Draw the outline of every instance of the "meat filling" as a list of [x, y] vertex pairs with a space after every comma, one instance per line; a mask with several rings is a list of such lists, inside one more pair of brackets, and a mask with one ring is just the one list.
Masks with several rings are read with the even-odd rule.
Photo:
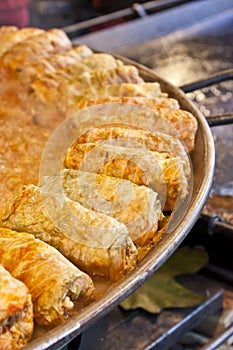
[[23, 318], [24, 314], [24, 311], [20, 310], [21, 311], [17, 311], [14, 315], [10, 316], [7, 318], [1, 321], [0, 322], [0, 334], [3, 334], [9, 331], [10, 331], [11, 327], [12, 327], [17, 323], [20, 318]]

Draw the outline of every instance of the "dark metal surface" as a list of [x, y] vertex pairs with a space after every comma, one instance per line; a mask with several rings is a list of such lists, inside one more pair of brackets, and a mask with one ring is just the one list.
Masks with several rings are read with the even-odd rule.
[[[141, 61], [141, 57], [147, 58], [149, 62], [155, 57], [160, 57], [159, 52], [156, 51], [156, 40], [170, 33], [173, 33], [178, 30], [184, 31], [187, 35], [186, 29], [190, 30], [191, 26], [198, 26], [200, 30], [203, 26], [205, 21], [212, 23], [214, 17], [220, 15], [227, 20], [229, 9], [233, 9], [233, 5], [232, 0], [200, 0], [198, 1], [192, 1], [185, 4], [162, 11], [152, 15], [137, 19], [115, 26], [107, 28], [81, 36], [77, 36], [74, 40], [74, 44], [86, 44], [98, 50], [117, 52], [126, 56], [130, 53], [140, 58], [136, 61], [140, 61], [148, 66], [150, 64]], [[206, 47], [201, 47], [202, 52], [196, 53], [198, 59], [203, 58], [203, 54], [206, 53]], [[170, 57], [172, 63], [170, 51], [172, 51], [172, 47], [168, 44], [165, 59]], [[193, 81], [199, 77], [195, 77], [189, 81]], [[178, 40], [181, 32], [178, 32]], [[149, 47], [151, 52], [147, 52]], [[135, 49], [133, 53], [132, 49]]]
[[178, 30], [166, 35], [142, 42], [138, 45], [130, 46], [124, 49], [116, 50], [121, 54], [139, 62], [155, 70], [157, 73], [177, 86], [182, 86], [185, 84], [189, 84], [200, 79], [209, 78], [210, 75], [219, 73], [219, 71], [227, 70], [232, 68], [233, 47], [232, 43], [233, 29], [233, 8], [226, 11], [202, 20], [183, 28], [183, 30]]
[[228, 69], [226, 70], [217, 72], [208, 76], [208, 78], [199, 80], [189, 84], [181, 85], [180, 88], [185, 92], [192, 92], [195, 90], [197, 90], [206, 87], [211, 86], [218, 83], [229, 80], [233, 80], [233, 69]]
[[204, 319], [211, 315], [222, 308], [223, 296], [223, 291], [218, 289], [218, 285], [213, 282], [201, 276], [196, 275], [188, 278], [188, 287], [198, 290], [202, 295], [206, 293], [208, 287], [209, 295], [207, 300], [200, 305], [191, 308], [176, 308], [164, 310], [158, 314], [151, 314], [140, 309], [126, 312], [120, 308], [116, 308], [104, 318], [99, 321], [92, 327], [82, 334], [82, 338], [79, 350], [86, 350], [93, 349], [94, 343], [99, 350], [108, 350], [129, 349], [140, 350], [145, 349], [150, 350], [154, 349], [164, 350], [175, 344], [186, 332], [192, 329]]
[[225, 222], [217, 215], [214, 216], [202, 213], [200, 216], [198, 223], [199, 223], [199, 229], [201, 224], [202, 226], [201, 230], [210, 235], [217, 234], [219, 234], [229, 238], [233, 241], [233, 227], [232, 225]]
[[219, 349], [220, 345], [221, 345], [228, 339], [233, 335], [233, 325], [229, 327], [223, 332], [218, 336], [213, 339], [213, 340], [208, 343], [208, 345], [202, 347], [197, 350], [212, 350]]
[[221, 267], [218, 265], [210, 263], [204, 270], [206, 274], [213, 276], [213, 278], [216, 278], [223, 281], [232, 286], [233, 286], [233, 274], [232, 270], [225, 268]]
[[223, 125], [232, 124], [233, 122], [233, 111], [232, 113], [228, 113], [216, 116], [211, 116], [207, 118], [208, 124], [211, 126], [219, 126]]
[[99, 29], [104, 28], [108, 26], [114, 25], [137, 18], [143, 17], [148, 15], [154, 13], [161, 11], [184, 4], [191, 1], [201, 1], [199, 0], [158, 0], [156, 1], [151, 1], [144, 4], [139, 4], [135, 2], [131, 7], [127, 8], [114, 12], [91, 19], [78, 23], [67, 26], [63, 28], [64, 30], [70, 38], [74, 38], [85, 33], [91, 32], [97, 28]]

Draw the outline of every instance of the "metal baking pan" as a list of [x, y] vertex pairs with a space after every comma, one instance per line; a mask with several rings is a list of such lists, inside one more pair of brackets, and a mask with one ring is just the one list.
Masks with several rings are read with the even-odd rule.
[[184, 216], [178, 226], [170, 233], [164, 235], [159, 243], [155, 246], [150, 251], [136, 267], [133, 271], [127, 274], [124, 278], [107, 290], [105, 294], [64, 323], [47, 332], [40, 337], [31, 341], [24, 349], [26, 350], [61, 349], [75, 337], [92, 325], [99, 319], [105, 315], [147, 280], [169, 257], [178, 247], [196, 222], [209, 194], [212, 184], [214, 174], [215, 158], [214, 144], [211, 132], [207, 122], [205, 118], [195, 105], [188, 99], [183, 91], [161, 78], [152, 70], [130, 60], [117, 56], [126, 64], [132, 64], [137, 67], [142, 78], [146, 81], [156, 81], [160, 83], [162, 91], [168, 93], [169, 96], [175, 98], [179, 101], [181, 108], [190, 111], [196, 118], [198, 122], [195, 150], [192, 154], [191, 158], [194, 176], [193, 189], [190, 202], [185, 210]]

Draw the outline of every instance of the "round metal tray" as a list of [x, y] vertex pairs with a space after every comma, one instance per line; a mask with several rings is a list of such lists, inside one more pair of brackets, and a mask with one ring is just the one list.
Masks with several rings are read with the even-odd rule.
[[117, 56], [126, 64], [132, 64], [138, 68], [141, 77], [146, 81], [156, 81], [160, 83], [162, 91], [168, 93], [169, 96], [175, 98], [179, 101], [181, 108], [190, 111], [196, 118], [198, 122], [198, 128], [196, 136], [195, 149], [191, 157], [194, 176], [193, 190], [190, 202], [183, 218], [173, 232], [164, 235], [159, 243], [153, 247], [150, 251], [136, 267], [133, 271], [127, 274], [124, 278], [107, 290], [105, 294], [64, 323], [49, 331], [41, 337], [30, 342], [24, 349], [29, 350], [58, 349], [64, 346], [76, 336], [92, 325], [99, 319], [105, 315], [142, 284], [161, 266], [178, 247], [189, 232], [196, 221], [207, 199], [213, 180], [215, 160], [215, 154], [213, 138], [209, 127], [204, 117], [197, 108], [186, 96], [180, 89], [174, 86], [160, 77], [153, 71], [133, 61]]

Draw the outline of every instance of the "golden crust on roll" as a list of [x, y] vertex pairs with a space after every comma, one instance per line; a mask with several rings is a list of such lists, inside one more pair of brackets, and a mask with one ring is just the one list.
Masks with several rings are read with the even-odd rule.
[[67, 115], [71, 115], [76, 112], [88, 107], [100, 104], [113, 103], [123, 103], [132, 104], [147, 108], [153, 111], [150, 115], [148, 112], [145, 119], [144, 115], [144, 120], [147, 124], [139, 119], [138, 114], [140, 118], [140, 109], [137, 114], [133, 108], [132, 115], [130, 118], [130, 114], [117, 116], [117, 106], [116, 109], [116, 119], [120, 122], [127, 122], [133, 124], [145, 125], [151, 132], [159, 131], [180, 139], [184, 144], [188, 152], [192, 152], [194, 150], [195, 138], [197, 127], [197, 120], [190, 112], [180, 109], [179, 106], [178, 101], [174, 99], [166, 97], [149, 98], [141, 97], [123, 97], [119, 98], [115, 97], [107, 97], [109, 98], [89, 100], [85, 98], [81, 99], [78, 103], [74, 105], [68, 110]]
[[[44, 74], [39, 76], [32, 84], [31, 86], [33, 90], [34, 94], [41, 98], [42, 101], [48, 99], [52, 99], [54, 94], [59, 90], [60, 86], [66, 86], [63, 92], [68, 98], [72, 98], [72, 94], [79, 91], [73, 87], [78, 85], [80, 78], [82, 81], [82, 76], [86, 76], [94, 74], [98, 72], [109, 71], [113, 71], [118, 69], [116, 68], [123, 66], [122, 62], [116, 59], [110, 54], [92, 54], [85, 57], [81, 60], [77, 60], [69, 65], [65, 65], [62, 67], [53, 71], [48, 72], [44, 71]], [[64, 100], [63, 110], [67, 106]], [[92, 83], [93, 87], [95, 84], [95, 80]], [[59, 102], [54, 99], [54, 103]], [[69, 103], [70, 99], [66, 102]], [[96, 77], [96, 83], [98, 82]]]
[[34, 36], [40, 34], [44, 33], [44, 30], [37, 28], [23, 28], [19, 30], [15, 27], [0, 27], [0, 57], [4, 55], [7, 51], [14, 47], [14, 45], [18, 44], [18, 43], [22, 42], [28, 38], [30, 38], [32, 41]]
[[57, 250], [45, 243], [37, 239], [32, 235], [22, 232], [17, 232], [4, 228], [0, 228], [0, 264], [11, 273], [13, 277], [18, 279], [26, 285], [32, 297], [35, 319], [38, 324], [45, 325], [59, 323], [69, 317], [69, 315], [79, 304], [84, 305], [92, 300], [95, 292], [93, 283], [90, 277], [82, 272], [61, 255]]
[[113, 281], [118, 280], [135, 267], [138, 255], [137, 250], [128, 234], [127, 227], [110, 216], [87, 209], [78, 203], [63, 197], [62, 193], [59, 192], [59, 187], [49, 192], [33, 185], [22, 186], [19, 190], [10, 200], [8, 204], [8, 208], [2, 220], [4, 227], [20, 231], [26, 231], [56, 248], [66, 257], [81, 269], [87, 272], [92, 276], [97, 275], [106, 277]]
[[[172, 110], [178, 110], [180, 107], [178, 101], [175, 99], [164, 96], [150, 97], [133, 96], [133, 97], [129, 96], [129, 97], [125, 96], [121, 97], [114, 96], [104, 97], [98, 97], [95, 99], [94, 93], [93, 96], [89, 98], [87, 96], [83, 96], [77, 99], [76, 104], [68, 111], [71, 113], [73, 108], [73, 112], [92, 106], [96, 104], [113, 103], [129, 103], [138, 105], [147, 108], [151, 109], [156, 111], [162, 108], [169, 108]], [[111, 87], [113, 86], [109, 86], [109, 88]], [[134, 85], [137, 86], [139, 85]]]
[[67, 72], [63, 71], [63, 73], [57, 71], [56, 74], [40, 76], [31, 83], [30, 88], [31, 93], [28, 99], [24, 96], [23, 106], [31, 115], [35, 116], [38, 124], [51, 130], [54, 130], [67, 116], [67, 111], [69, 107], [75, 103], [75, 99], [79, 96], [84, 95], [90, 90], [94, 90], [103, 87], [107, 85], [116, 84], [124, 82], [139, 83], [143, 82], [136, 67], [129, 65], [118, 65], [114, 67], [85, 71], [81, 74], [74, 73], [69, 79], [66, 79]]
[[29, 87], [31, 83], [38, 78], [47, 74], [53, 74], [57, 71], [68, 67], [72, 65], [93, 54], [93, 52], [90, 48], [85, 45], [79, 45], [67, 51], [61, 53], [57, 53], [51, 56], [44, 58], [43, 60], [37, 61], [30, 65], [26, 65], [16, 72], [18, 78], [24, 85], [28, 83]]
[[64, 167], [70, 169], [77, 169], [97, 173], [128, 180], [137, 185], [144, 185], [152, 189], [158, 193], [158, 197], [162, 205], [162, 209], [166, 211], [173, 210], [177, 200], [184, 200], [188, 193], [188, 181], [184, 171], [184, 163], [180, 157], [173, 157], [167, 153], [154, 152], [141, 148], [122, 147], [117, 144], [101, 144], [89, 143], [79, 144], [75, 142], [73, 146], [68, 151], [64, 161]]
[[20, 281], [12, 277], [10, 273], [0, 264], [0, 350], [16, 350], [27, 344], [31, 337], [34, 328], [33, 319], [33, 307], [31, 297], [27, 287]]
[[94, 89], [87, 91], [85, 95], [77, 98], [76, 102], [80, 102], [86, 99], [93, 100], [113, 98], [150, 98], [167, 97], [167, 94], [162, 92], [160, 86], [159, 82], [147, 82], [141, 81], [140, 83], [126, 82], [122, 82], [104, 86]]
[[63, 189], [65, 195], [72, 200], [78, 202], [86, 208], [108, 215], [116, 219], [127, 227], [130, 237], [137, 246], [143, 246], [148, 244], [158, 238], [158, 223], [163, 217], [161, 209], [161, 205], [158, 199], [158, 194], [152, 190], [144, 186], [138, 186], [126, 180], [107, 176], [105, 175], [79, 171], [70, 169], [65, 169], [54, 176], [46, 177], [45, 181], [46, 189], [50, 192], [61, 180]]
[[[63, 30], [59, 29], [50, 29], [46, 31], [41, 30], [32, 37], [30, 36], [21, 41], [18, 42], [7, 50], [2, 58], [3, 63], [6, 67], [14, 71], [19, 70], [25, 65], [29, 65], [39, 60], [50, 56], [60, 52], [64, 52], [71, 49], [72, 45], [71, 41], [69, 39]], [[1, 36], [0, 38], [0, 44], [1, 42]], [[34, 31], [32, 28], [32, 32]], [[37, 31], [37, 29], [34, 30]]]
[[144, 147], [150, 151], [154, 151], [162, 153], [167, 153], [175, 157], [180, 157], [184, 163], [184, 167], [185, 175], [189, 178], [191, 172], [189, 158], [186, 150], [183, 144], [177, 139], [167, 134], [160, 132], [152, 132], [148, 130], [138, 128], [126, 125], [117, 126], [106, 125], [90, 128], [92, 129], [83, 132], [73, 144], [72, 147], [74, 149], [76, 144], [87, 143], [93, 143], [97, 144], [104, 143], [113, 143], [117, 142], [117, 145], [124, 147], [130, 147], [139, 148]]
[[[109, 85], [122, 83], [126, 82], [137, 83], [143, 82], [136, 67], [129, 65], [124, 65], [114, 64], [115, 61], [111, 61], [109, 65], [98, 69], [84, 69], [78, 73], [74, 70], [72, 74], [63, 70], [58, 70], [55, 74], [42, 76], [31, 83], [32, 95], [35, 99], [34, 103], [41, 103], [48, 104], [51, 109], [53, 104], [56, 104], [59, 110], [64, 113], [67, 111], [67, 108], [75, 103], [75, 99], [79, 96], [85, 95], [89, 90], [94, 91], [99, 88]], [[80, 64], [80, 71], [82, 66], [81, 64]]]

